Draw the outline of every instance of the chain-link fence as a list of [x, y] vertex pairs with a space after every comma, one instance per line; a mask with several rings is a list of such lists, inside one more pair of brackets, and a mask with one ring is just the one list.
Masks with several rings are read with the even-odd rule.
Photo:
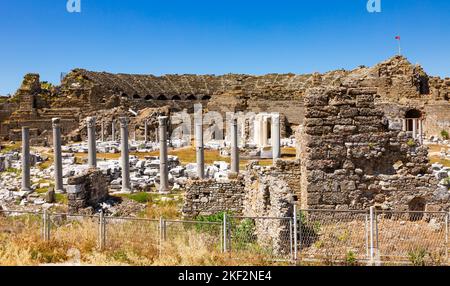
[[43, 217], [42, 213], [37, 212], [21, 211], [14, 211], [0, 210], [0, 234], [4, 240], [12, 240], [19, 239], [25, 237], [30, 237], [36, 239], [40, 239], [44, 238], [43, 225]]
[[234, 257], [239, 258], [240, 256], [245, 257], [250, 254], [261, 257], [263, 259], [278, 261], [291, 261], [293, 258], [293, 222], [292, 218], [251, 217], [240, 217], [232, 216], [225, 222], [226, 228], [225, 241], [226, 241], [224, 250], [228, 252]]
[[297, 258], [303, 261], [319, 260], [326, 264], [331, 264], [335, 262], [355, 263], [358, 261], [366, 261], [369, 257], [369, 236], [368, 232], [369, 224], [369, 213], [361, 211], [340, 211], [318, 210], [302, 210], [298, 212], [297, 222], [297, 245], [298, 254]]
[[449, 246], [448, 242], [449, 230], [449, 214], [442, 212], [405, 212], [383, 211], [375, 211], [375, 229], [374, 233], [375, 247], [375, 261], [386, 264], [393, 263], [399, 263], [403, 264], [406, 261], [415, 265], [444, 265], [449, 262], [448, 255]]

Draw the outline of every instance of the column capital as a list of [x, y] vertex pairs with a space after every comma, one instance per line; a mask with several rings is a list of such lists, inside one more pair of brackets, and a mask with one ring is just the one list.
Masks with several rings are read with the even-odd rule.
[[52, 120], [52, 124], [53, 128], [57, 128], [60, 127], [61, 120], [59, 119], [61, 118], [53, 118]]
[[160, 116], [159, 118], [158, 116], [159, 124], [162, 125], [167, 125], [168, 121], [168, 116]]
[[120, 117], [119, 120], [121, 128], [126, 128], [128, 125], [130, 121], [128, 117]]
[[96, 126], [96, 117], [87, 117], [86, 120], [87, 126], [88, 128], [92, 128]]
[[30, 129], [30, 127], [28, 126], [22, 126], [22, 131], [26, 131]]

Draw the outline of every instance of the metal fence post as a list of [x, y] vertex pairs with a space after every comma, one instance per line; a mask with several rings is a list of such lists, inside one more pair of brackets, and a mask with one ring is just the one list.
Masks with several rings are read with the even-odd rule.
[[228, 214], [224, 213], [223, 222], [223, 251], [224, 253], [228, 252], [227, 245], [227, 237], [228, 239], [227, 232], [227, 215]]
[[374, 226], [375, 220], [375, 207], [370, 207], [369, 229], [369, 247], [370, 261], [369, 259], [370, 265], [372, 265], [373, 266], [375, 261], [374, 244], [374, 230], [375, 224]]
[[48, 212], [47, 210], [44, 210], [43, 215], [43, 237], [44, 241], [49, 241], [50, 239], [50, 224]]
[[298, 236], [297, 236], [299, 232], [298, 231], [298, 221], [297, 212], [297, 208], [296, 204], [294, 204], [293, 209], [294, 215], [293, 213], [294, 225], [293, 223], [294, 231], [293, 233], [294, 237], [294, 260], [297, 261], [298, 257]]
[[104, 250], [105, 246], [106, 236], [106, 231], [104, 214], [103, 209], [100, 213], [99, 218], [99, 245], [100, 251]]
[[445, 234], [446, 258], [447, 264], [449, 264], [450, 263], [449, 258], [449, 250], [450, 252], [449, 243], [449, 224], [450, 212], [448, 213], [447, 214], [445, 220], [446, 227], [445, 230]]

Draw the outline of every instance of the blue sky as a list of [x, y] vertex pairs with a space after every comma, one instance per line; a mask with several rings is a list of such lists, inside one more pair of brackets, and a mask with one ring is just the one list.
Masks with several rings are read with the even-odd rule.
[[82, 13], [67, 13], [65, 0], [0, 0], [0, 94], [13, 93], [19, 86], [24, 74], [31, 72], [41, 73], [41, 79], [58, 84], [60, 73], [79, 67], [99, 71], [152, 74], [181, 73], [211, 74], [238, 73], [256, 74], [293, 72], [298, 73], [323, 72], [340, 68], [351, 69], [359, 65], [373, 65], [394, 55], [397, 50], [395, 35], [401, 35], [404, 54], [414, 63], [420, 63], [430, 75], [450, 76], [450, 0], [381, 0], [383, 12], [371, 14], [366, 11], [367, 0], [280, 0], [276, 1], [248, 0], [81, 0]]

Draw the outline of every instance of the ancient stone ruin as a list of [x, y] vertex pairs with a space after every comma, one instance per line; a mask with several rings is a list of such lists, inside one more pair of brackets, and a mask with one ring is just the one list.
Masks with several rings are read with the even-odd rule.
[[[339, 70], [321, 74], [296, 75], [292, 74], [272, 74], [261, 76], [239, 75], [167, 75], [161, 76], [116, 74], [75, 69], [64, 78], [58, 87], [41, 81], [38, 74], [28, 74], [14, 96], [0, 102], [0, 135], [4, 141], [22, 141], [24, 127], [31, 146], [52, 146], [55, 165], [37, 174], [46, 178], [53, 176], [57, 182], [55, 192], [60, 193], [70, 190], [69, 206], [74, 211], [97, 204], [107, 197], [108, 192], [150, 191], [153, 187], [163, 194], [178, 189], [186, 192], [183, 215], [192, 217], [230, 210], [247, 216], [291, 216], [294, 203], [303, 208], [346, 210], [361, 210], [373, 206], [383, 209], [408, 210], [449, 210], [449, 192], [440, 182], [448, 171], [440, 169], [438, 178], [429, 162], [425, 141], [430, 142], [441, 136], [442, 131], [450, 130], [450, 80], [430, 76], [418, 65], [412, 65], [405, 57], [397, 56], [372, 67], [359, 67], [351, 71]], [[196, 160], [183, 165], [178, 158], [168, 155], [168, 150], [189, 147], [196, 134], [204, 134], [202, 140], [196, 140]], [[221, 162], [205, 165], [204, 151], [216, 148], [223, 157], [230, 157], [230, 163]], [[297, 149], [297, 160], [281, 160], [281, 140]], [[0, 155], [0, 170], [16, 166], [19, 154]], [[273, 159], [273, 166], [262, 166], [252, 163], [243, 170], [240, 165], [242, 159]], [[119, 160], [96, 160], [95, 153], [122, 154]], [[199, 107], [204, 114], [201, 122], [193, 120], [195, 104], [203, 104]], [[20, 197], [26, 197], [33, 188], [26, 177]], [[159, 155], [139, 158], [129, 153], [145, 153], [158, 151]], [[89, 153], [87, 162], [80, 163], [74, 153]], [[175, 129], [182, 132], [180, 138], [168, 137]], [[13, 176], [7, 176], [4, 184], [15, 185]], [[180, 125], [186, 117], [190, 123], [188, 127]]]

